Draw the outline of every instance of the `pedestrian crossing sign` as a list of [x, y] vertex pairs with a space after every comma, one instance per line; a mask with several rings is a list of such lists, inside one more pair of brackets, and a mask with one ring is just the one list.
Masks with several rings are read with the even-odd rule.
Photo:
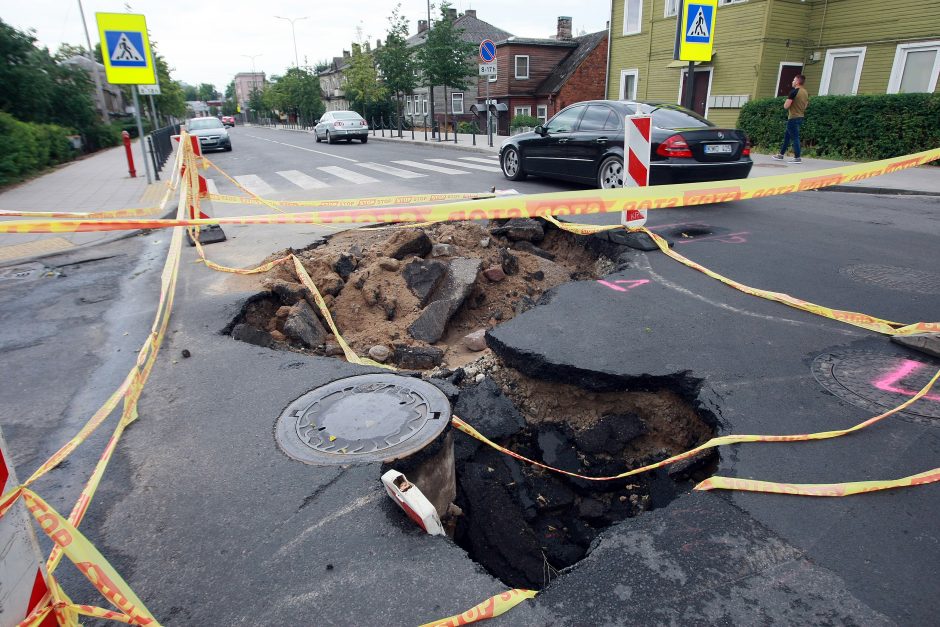
[[715, 26], [718, 0], [685, 0], [681, 11], [677, 17], [677, 47], [675, 59], [679, 60], [707, 62], [711, 61], [715, 30]]
[[113, 84], [136, 84], [152, 85], [157, 83], [155, 69], [144, 15], [116, 13], [97, 13], [96, 15], [102, 50], [102, 57], [108, 81]]

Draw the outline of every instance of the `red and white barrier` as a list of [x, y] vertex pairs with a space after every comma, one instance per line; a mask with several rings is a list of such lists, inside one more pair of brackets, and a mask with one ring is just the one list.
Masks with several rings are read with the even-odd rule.
[[[43, 562], [29, 516], [21, 500], [11, 507], [0, 519], [0, 627], [12, 627], [24, 620], [40, 602], [44, 601], [48, 590]], [[0, 433], [0, 494], [4, 494], [19, 485], [2, 433]], [[57, 624], [55, 615], [51, 613], [40, 623], [41, 627], [52, 627]]]
[[[645, 187], [649, 185], [652, 116], [638, 114], [625, 117], [625, 155], [623, 183], [624, 187]], [[622, 217], [622, 225], [629, 227], [639, 227], [645, 225], [647, 218], [647, 209], [631, 209], [623, 212]]]

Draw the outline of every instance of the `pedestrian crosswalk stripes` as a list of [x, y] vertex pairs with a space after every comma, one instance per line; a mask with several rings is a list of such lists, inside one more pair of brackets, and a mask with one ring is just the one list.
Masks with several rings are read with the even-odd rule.
[[426, 175], [378, 163], [360, 162], [357, 165], [362, 167], [394, 176], [407, 179], [424, 177]]
[[257, 175], [249, 174], [247, 175], [233, 176], [236, 181], [251, 192], [260, 196], [267, 196], [275, 193], [274, 188], [269, 185]]
[[357, 184], [370, 183], [377, 183], [379, 180], [351, 170], [337, 166], [323, 166], [316, 169], [333, 175], [337, 177]]
[[278, 171], [276, 173], [302, 189], [309, 190], [329, 187], [329, 185], [302, 172], [295, 170], [289, 170], [287, 171]]
[[402, 160], [398, 161], [394, 161], [394, 163], [411, 167], [428, 170], [444, 174], [454, 175], [461, 174], [468, 174], [468, 172], [451, 168], [447, 168], [435, 165], [412, 161]]
[[[265, 174], [244, 174], [233, 177], [241, 186], [255, 194], [265, 197], [298, 189], [308, 191], [352, 184], [368, 184], [381, 182], [380, 175], [404, 179], [426, 178], [431, 173], [443, 175], [466, 175], [475, 170], [499, 173], [498, 157], [482, 156], [478, 157], [462, 157], [453, 159], [395, 160], [388, 163], [358, 162], [347, 167], [327, 166], [308, 168], [306, 172], [299, 170], [286, 170]], [[219, 186], [223, 188], [222, 193], [236, 193], [231, 183], [221, 178], [205, 178], [209, 194], [220, 194]], [[375, 177], [355, 170], [359, 168], [375, 173]]]
[[497, 173], [501, 172], [500, 167], [479, 165], [472, 163], [465, 163], [460, 161], [445, 159], [429, 159], [429, 161], [446, 165], [456, 166], [478, 170]]

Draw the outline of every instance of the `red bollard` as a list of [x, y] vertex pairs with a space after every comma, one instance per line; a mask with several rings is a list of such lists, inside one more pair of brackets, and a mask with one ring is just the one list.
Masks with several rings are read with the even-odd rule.
[[125, 147], [130, 177], [135, 179], [136, 173], [132, 154], [130, 136], [126, 130], [122, 132], [123, 143]]

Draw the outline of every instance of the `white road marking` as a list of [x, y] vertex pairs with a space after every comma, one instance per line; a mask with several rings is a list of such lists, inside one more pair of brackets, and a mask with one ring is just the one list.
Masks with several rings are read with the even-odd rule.
[[394, 161], [394, 163], [405, 165], [410, 167], [432, 171], [444, 174], [454, 175], [461, 174], [469, 174], [466, 171], [432, 165], [414, 161], [401, 160], [399, 161]]
[[479, 165], [470, 163], [464, 163], [459, 161], [444, 159], [428, 159], [432, 162], [468, 168], [495, 173], [500, 173], [501, 169], [498, 167]]
[[413, 172], [378, 163], [362, 162], [357, 165], [373, 170], [389, 174], [401, 178], [407, 179], [424, 177], [428, 175]]
[[251, 174], [246, 175], [236, 176], [232, 177], [240, 184], [254, 194], [264, 197], [276, 193], [274, 189], [258, 176]]
[[340, 178], [357, 184], [372, 183], [377, 183], [379, 180], [341, 167], [333, 166], [318, 167], [317, 169], [328, 173]]
[[218, 195], [218, 189], [216, 184], [214, 180], [206, 178], [207, 191], [211, 194]]
[[286, 171], [277, 171], [276, 173], [302, 189], [309, 190], [329, 187], [328, 184], [307, 175], [302, 172], [295, 170], [290, 170]]
[[477, 157], [460, 157], [461, 161], [470, 161], [488, 164], [489, 165], [493, 165], [493, 158], [498, 159], [498, 157], [483, 158]]
[[359, 162], [354, 159], [343, 157], [330, 153], [316, 150], [283, 142], [281, 142], [252, 135], [246, 135], [249, 137], [298, 149], [323, 155], [355, 163]]

